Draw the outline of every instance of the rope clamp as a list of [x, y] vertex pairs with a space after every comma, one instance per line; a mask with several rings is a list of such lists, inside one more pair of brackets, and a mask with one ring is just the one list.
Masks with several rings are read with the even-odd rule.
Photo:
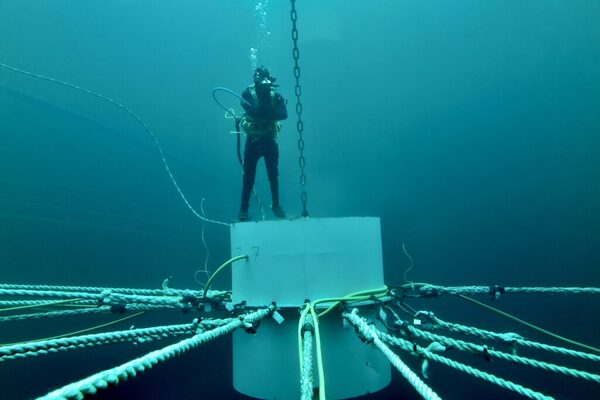
[[302, 331], [301, 329], [302, 334], [303, 336], [305, 332], [309, 332], [314, 333], [314, 325], [310, 322], [305, 322], [303, 326], [302, 327]]
[[347, 312], [351, 311], [347, 301], [344, 300], [339, 303], [338, 307], [340, 307], [342, 312]]
[[[246, 333], [248, 333], [252, 335], [255, 335], [260, 324], [260, 321], [256, 321], [253, 323], [246, 322], [244, 321], [244, 324], [243, 329], [244, 329]], [[242, 317], [241, 319], [244, 320]]]
[[487, 346], [483, 346], [482, 354], [486, 362], [491, 362], [492, 360], [491, 355], [489, 353]]
[[244, 300], [238, 303], [233, 305], [234, 309], [239, 310], [244, 310], [247, 303], [247, 302], [248, 301]]
[[435, 318], [436, 318], [434, 313], [429, 311], [417, 311], [414, 316], [413, 323], [413, 325], [425, 327], [426, 326], [431, 326], [435, 325]]
[[488, 292], [492, 297], [492, 301], [496, 299], [499, 299], [502, 294], [505, 294], [506, 291], [504, 287], [495, 285], [489, 287], [489, 292]]
[[180, 303], [182, 303], [183, 307], [190, 307], [196, 309], [197, 309], [201, 301], [201, 299], [202, 298], [191, 295], [185, 295], [187, 296], [182, 296]]
[[127, 311], [126, 309], [126, 305], [124, 304], [116, 304], [110, 306], [110, 311], [113, 313], [119, 314], [123, 314]]
[[421, 288], [420, 287], [420, 292], [423, 298], [436, 298], [440, 296], [441, 292], [439, 288], [429, 286], [425, 286]]

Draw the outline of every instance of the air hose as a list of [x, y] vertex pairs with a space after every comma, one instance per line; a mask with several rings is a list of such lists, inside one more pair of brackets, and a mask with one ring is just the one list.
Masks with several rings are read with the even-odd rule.
[[223, 91], [228, 93], [238, 98], [249, 106], [251, 106], [249, 102], [244, 99], [237, 93], [229, 89], [222, 87], [215, 87], [212, 91], [213, 98], [218, 105], [226, 111], [226, 115], [229, 114], [235, 119], [235, 127], [237, 135], [237, 155], [240, 165], [244, 166], [241, 154], [241, 136], [240, 127], [241, 117], [237, 116], [232, 108], [227, 108], [224, 104], [220, 102], [216, 95], [216, 92]]

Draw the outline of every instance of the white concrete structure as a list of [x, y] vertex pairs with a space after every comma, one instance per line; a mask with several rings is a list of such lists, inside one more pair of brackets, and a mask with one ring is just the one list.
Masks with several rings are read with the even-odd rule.
[[[282, 313], [286, 319], [280, 326], [273, 320], [264, 321], [254, 336], [241, 331], [235, 332], [233, 339], [233, 379], [236, 390], [250, 396], [266, 399], [298, 399], [300, 395], [297, 337], [298, 309], [306, 299], [315, 300], [332, 297], [340, 297], [357, 291], [381, 288], [384, 284], [379, 218], [355, 217], [250, 222], [231, 225], [231, 256], [248, 254], [249, 260], [236, 262], [232, 267], [232, 298], [234, 305], [244, 300], [251, 306], [267, 305], [274, 301], [281, 307], [285, 307]], [[390, 367], [385, 357], [372, 347], [364, 345], [357, 337], [353, 329], [344, 329], [339, 313], [331, 313], [320, 320], [321, 336], [327, 391], [329, 398], [341, 399], [377, 391], [388, 385], [391, 378]], [[315, 385], [319, 381], [315, 371]]]

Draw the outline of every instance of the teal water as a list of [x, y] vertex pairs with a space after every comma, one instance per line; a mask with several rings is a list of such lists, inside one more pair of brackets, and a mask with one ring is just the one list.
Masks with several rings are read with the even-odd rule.
[[[600, 286], [600, 24], [600, 4], [592, 0], [560, 1], [327, 1], [308, 0], [297, 3], [309, 214], [313, 217], [380, 216], [387, 283], [400, 285], [408, 261], [401, 251], [403, 242], [416, 262], [408, 278], [444, 284], [492, 284], [522, 286]], [[240, 92], [251, 80], [250, 48], [258, 47], [258, 63], [269, 66], [289, 104], [290, 117], [280, 136], [280, 186], [283, 205], [292, 216], [301, 212], [289, 2], [268, 2], [266, 19], [257, 14], [255, 0], [157, 2], [136, 0], [72, 1], [1, 0], [0, 4], [0, 62], [81, 86], [115, 99], [137, 112], [156, 133], [180, 186], [194, 207], [202, 205], [209, 218], [232, 222], [237, 216], [241, 183], [231, 123], [211, 98], [211, 88], [221, 85]], [[113, 105], [65, 87], [0, 68], [0, 282], [139, 287], [159, 287], [164, 277], [173, 276], [176, 287], [198, 287], [192, 275], [204, 262], [206, 254], [200, 236], [203, 224], [187, 209], [168, 178], [153, 140], [134, 120]], [[105, 396], [199, 398], [199, 387], [211, 387], [208, 398], [232, 398], [229, 341], [224, 339], [207, 348], [145, 374]], [[0, 365], [0, 380], [16, 383], [0, 386], [1, 398], [28, 398], [150, 350], [124, 346], [115, 351], [108, 349]], [[506, 296], [494, 305], [547, 328], [598, 347], [600, 301], [592, 296], [514, 296]], [[491, 368], [509, 378], [559, 398], [593, 398], [599, 387], [495, 362]], [[508, 398], [512, 395], [438, 366], [429, 383], [445, 398]], [[453, 299], [437, 299], [418, 305], [436, 310], [442, 318], [499, 330], [520, 330], [517, 326]], [[51, 335], [88, 326], [88, 321], [52, 321], [44, 323], [0, 326], [0, 341]], [[229, 233], [222, 226], [205, 226], [213, 269], [229, 256]], [[259, 163], [257, 189], [266, 206], [269, 193], [264, 167]], [[398, 377], [383, 397], [412, 392]], [[170, 322], [169, 315], [147, 318], [140, 325]], [[225, 275], [214, 284], [225, 289], [230, 284]], [[46, 375], [58, 365], [62, 370], [59, 378]], [[474, 366], [489, 367], [477, 359]], [[261, 213], [254, 202], [253, 215]]]

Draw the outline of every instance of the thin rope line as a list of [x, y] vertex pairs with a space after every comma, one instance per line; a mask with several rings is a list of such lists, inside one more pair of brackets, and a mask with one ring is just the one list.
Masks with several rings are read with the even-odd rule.
[[407, 282], [411, 284], [412, 287], [413, 285], [413, 281], [411, 280], [407, 280], [406, 276], [408, 272], [412, 270], [414, 265], [413, 260], [413, 259], [407, 251], [404, 243], [403, 242], [402, 247], [403, 251], [410, 261], [410, 265], [408, 269], [405, 270], [403, 276], [404, 282]]
[[[194, 278], [196, 282], [204, 287], [206, 281], [202, 282], [197, 278], [197, 273], [204, 273], [206, 276], [206, 280], [208, 280], [210, 275], [207, 267], [209, 256], [209, 249], [206, 243], [205, 236], [204, 234], [206, 225], [203, 224], [201, 233], [201, 237], [203, 245], [205, 249], [206, 253], [203, 269], [197, 270], [194, 274]], [[203, 215], [206, 215], [203, 208], [203, 204], [205, 199], [203, 198], [200, 205], [200, 209]]]
[[128, 108], [119, 102], [108, 97], [73, 84], [52, 78], [30, 72], [19, 69], [0, 62], [0, 66], [5, 68], [25, 75], [34, 77], [71, 88], [104, 100], [118, 107], [134, 118], [153, 139], [159, 151], [163, 163], [168, 175], [180, 196], [186, 205], [192, 212], [197, 217], [204, 221], [221, 225], [229, 226], [229, 224], [224, 222], [210, 219], [203, 217], [194, 209], [185, 196], [178, 184], [170, 168], [165, 155], [158, 139], [154, 133], [138, 115]]

